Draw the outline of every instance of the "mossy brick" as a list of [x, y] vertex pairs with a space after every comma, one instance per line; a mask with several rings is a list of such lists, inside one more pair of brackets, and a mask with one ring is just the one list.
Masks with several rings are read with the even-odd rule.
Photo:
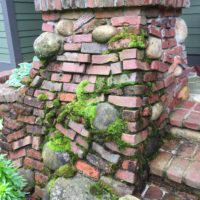
[[45, 90], [35, 90], [34, 95], [34, 97], [39, 98], [41, 94], [42, 95], [45, 95], [46, 96], [48, 100], [52, 100], [55, 99], [56, 94]]

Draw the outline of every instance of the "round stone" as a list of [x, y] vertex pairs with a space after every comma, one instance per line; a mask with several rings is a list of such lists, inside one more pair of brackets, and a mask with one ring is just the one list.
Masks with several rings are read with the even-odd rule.
[[107, 103], [100, 103], [97, 107], [96, 117], [93, 124], [95, 128], [97, 128], [99, 130], [106, 130], [110, 124], [116, 121], [119, 115], [118, 111], [111, 104]]
[[24, 178], [27, 184], [26, 185], [24, 189], [25, 192], [31, 192], [33, 189], [35, 185], [35, 183], [34, 172], [32, 171], [33, 170], [27, 169], [22, 168], [18, 170], [20, 175]]
[[51, 189], [50, 194], [50, 200], [97, 200], [97, 198], [90, 193], [90, 188], [95, 182], [79, 174], [76, 177], [67, 179], [62, 178], [58, 178], [55, 183], [54, 187]]
[[118, 199], [120, 200], [140, 200], [136, 197], [131, 195], [127, 195], [125, 196]]
[[185, 19], [183, 19], [179, 17], [179, 18], [176, 19], [175, 34], [176, 40], [180, 45], [180, 43], [184, 43], [186, 38], [187, 38], [188, 34], [188, 28], [186, 22], [183, 20]]
[[174, 71], [174, 73], [173, 71], [174, 76], [178, 77], [178, 76], [182, 75], [183, 71], [182, 67], [178, 66], [177, 66]]
[[65, 152], [65, 153], [60, 152], [56, 152], [52, 150], [48, 147], [48, 143], [44, 145], [43, 151], [42, 153], [43, 161], [46, 167], [52, 170], [56, 170], [60, 167], [68, 163], [69, 163], [70, 159], [69, 154]]
[[73, 22], [69, 20], [60, 20], [57, 25], [56, 28], [57, 32], [62, 35], [64, 36], [68, 36], [73, 34]]
[[33, 46], [34, 48], [35, 54], [36, 52], [37, 57], [42, 58], [48, 58], [57, 55], [60, 50], [63, 43], [63, 38], [57, 34], [54, 33], [44, 32], [36, 39]]
[[178, 98], [183, 100], [184, 101], [185, 101], [189, 98], [190, 94], [190, 90], [188, 86], [187, 86], [183, 87], [183, 89], [179, 92], [178, 97]]
[[108, 25], [104, 25], [100, 26], [97, 26], [99, 27], [95, 28], [92, 34], [95, 41], [101, 43], [106, 43], [117, 33], [117, 29], [115, 27]]
[[149, 37], [148, 44], [146, 51], [146, 56], [149, 58], [155, 59], [159, 59], [161, 57], [162, 53], [162, 44], [161, 39], [159, 39], [155, 37]]
[[158, 119], [163, 111], [164, 107], [163, 107], [162, 103], [156, 103], [152, 108], [152, 113], [151, 120], [153, 121]]

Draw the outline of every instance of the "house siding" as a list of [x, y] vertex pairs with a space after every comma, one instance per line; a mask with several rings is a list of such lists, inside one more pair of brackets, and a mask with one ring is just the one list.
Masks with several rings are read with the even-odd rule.
[[4, 15], [2, 7], [2, 3], [0, 0], [0, 63], [10, 63], [10, 59], [8, 45], [8, 40], [6, 32], [5, 23]]
[[20, 47], [22, 55], [23, 62], [27, 62], [31, 61], [34, 55], [33, 46], [34, 41], [39, 34], [40, 36], [41, 30], [42, 18], [40, 13], [36, 13], [35, 10], [34, 4], [34, 0], [14, 0], [14, 4], [16, 16], [17, 27], [18, 35], [20, 43]]
[[183, 10], [183, 17], [185, 20], [188, 26], [189, 35], [186, 41], [186, 46], [189, 57], [189, 60], [190, 64], [195, 65], [199, 65], [200, 63], [200, 0], [191, 0], [191, 7]]

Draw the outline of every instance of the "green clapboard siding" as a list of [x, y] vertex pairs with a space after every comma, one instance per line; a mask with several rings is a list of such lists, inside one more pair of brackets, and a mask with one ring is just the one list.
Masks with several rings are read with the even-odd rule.
[[26, 62], [30, 62], [34, 56], [33, 45], [34, 40], [40, 35], [41, 31], [42, 21], [42, 17], [40, 13], [36, 13], [34, 7], [34, 0], [14, 0], [17, 24], [17, 29], [20, 42], [20, 46], [22, 54], [23, 61]]
[[189, 35], [186, 41], [186, 45], [188, 53], [191, 54], [200, 54], [200, 0], [191, 0], [191, 6], [190, 8], [184, 9], [183, 13], [183, 17], [185, 20], [188, 26], [189, 31]]
[[10, 63], [10, 59], [8, 45], [8, 40], [6, 34], [5, 27], [5, 23], [4, 19], [2, 5], [0, 1], [0, 63]]

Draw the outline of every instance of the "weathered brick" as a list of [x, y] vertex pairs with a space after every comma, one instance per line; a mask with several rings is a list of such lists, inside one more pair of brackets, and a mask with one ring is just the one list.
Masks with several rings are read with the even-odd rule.
[[124, 50], [121, 52], [120, 53], [120, 60], [134, 59], [137, 58], [137, 49], [128, 49]]
[[33, 149], [28, 149], [27, 152], [27, 156], [34, 159], [38, 160], [42, 160], [42, 156], [41, 152], [37, 151]]
[[70, 93], [59, 93], [59, 100], [62, 101], [66, 102], [70, 102], [74, 100], [76, 96], [76, 94]]
[[36, 150], [40, 150], [40, 146], [42, 142], [42, 141], [41, 137], [33, 136], [32, 141], [32, 148]]
[[66, 82], [64, 83], [69, 82], [70, 82], [72, 78], [72, 75], [70, 74], [66, 74], [52, 73], [51, 77], [51, 81], [62, 82]]
[[76, 52], [76, 51], [80, 51], [81, 49], [81, 43], [65, 43], [64, 48], [65, 51]]
[[171, 114], [170, 119], [170, 124], [175, 126], [182, 127], [183, 123], [183, 121], [188, 114], [189, 110], [181, 109], [176, 110], [174, 113]]
[[122, 72], [122, 66], [121, 62], [116, 62], [118, 63], [112, 63], [111, 66], [111, 73], [115, 75], [117, 74], [121, 74]]
[[82, 43], [82, 45], [81, 52], [84, 53], [97, 54], [101, 54], [107, 50], [108, 50], [108, 45], [104, 44], [94, 43]]
[[16, 159], [21, 158], [26, 156], [26, 150], [25, 149], [21, 149], [13, 152], [9, 152], [9, 159]]
[[124, 133], [123, 132], [122, 137], [121, 139], [125, 142], [132, 145], [137, 145], [142, 142], [146, 140], [148, 136], [148, 134], [149, 134], [147, 130], [143, 130], [145, 131], [142, 131], [136, 134], [132, 135]]
[[38, 87], [42, 84], [43, 78], [42, 77], [37, 75], [37, 77], [36, 75], [31, 83], [31, 86], [34, 87]]
[[138, 167], [138, 161], [134, 160], [124, 160], [122, 164], [122, 167], [125, 171], [126, 170], [133, 172], [137, 172], [136, 171]]
[[87, 66], [86, 74], [95, 75], [109, 75], [111, 70], [110, 65], [92, 65], [88, 67]]
[[123, 96], [125, 97], [119, 96], [112, 96], [110, 95], [108, 99], [109, 102], [117, 106], [124, 107], [126, 107], [133, 108], [142, 106], [143, 103], [141, 98], [139, 97], [127, 97]]
[[32, 137], [30, 136], [28, 136], [24, 138], [12, 143], [12, 148], [15, 150], [20, 148], [31, 144], [32, 142]]
[[42, 20], [45, 21], [58, 21], [60, 18], [60, 13], [56, 12], [52, 13], [51, 11], [51, 13], [47, 12], [43, 12], [42, 15]]
[[62, 69], [64, 72], [79, 73], [84, 73], [85, 71], [85, 64], [80, 64], [76, 63], [78, 64], [74, 63], [63, 63], [63, 65]]
[[22, 138], [25, 137], [26, 133], [25, 133], [24, 129], [20, 129], [20, 130], [8, 135], [7, 138], [7, 140], [9, 143]]
[[46, 184], [48, 180], [48, 176], [46, 176], [43, 174], [39, 172], [36, 172], [35, 175], [35, 180], [37, 184]]
[[27, 125], [26, 128], [27, 133], [36, 134], [40, 135], [44, 135], [46, 130], [47, 129], [43, 126], [31, 125]]
[[71, 140], [75, 140], [74, 139], [76, 135], [76, 132], [72, 131], [74, 130], [64, 128], [61, 124], [56, 124], [56, 129], [60, 131], [62, 133], [67, 137], [71, 139]]
[[37, 98], [42, 94], [46, 95], [48, 100], [52, 100], [55, 99], [55, 93], [50, 92], [45, 90], [35, 90], [34, 94], [34, 98], [35, 97]]
[[13, 165], [17, 168], [21, 168], [23, 165], [23, 160], [24, 159], [20, 158], [12, 161]]
[[116, 172], [115, 176], [116, 178], [121, 180], [132, 184], [135, 183], [136, 179], [136, 177], [134, 173], [124, 170], [120, 169]]
[[79, 158], [83, 158], [84, 152], [81, 147], [76, 144], [75, 142], [71, 142], [71, 149], [72, 153], [73, 153], [77, 155], [78, 155]]
[[35, 169], [39, 171], [42, 171], [44, 168], [44, 164], [42, 162], [38, 161], [35, 160], [27, 157], [24, 159], [24, 165], [25, 167], [29, 167]]
[[15, 120], [9, 119], [11, 118], [4, 117], [4, 119], [3, 123], [4, 127], [12, 130], [18, 130], [22, 128], [23, 126], [23, 124], [19, 122], [18, 122]]
[[77, 35], [70, 36], [66, 38], [65, 39], [66, 42], [69, 43], [91, 43], [92, 41], [92, 34], [79, 34], [81, 35], [75, 34]]
[[20, 116], [22, 115], [18, 116], [17, 121], [20, 122], [26, 123], [29, 124], [35, 124], [35, 122], [36, 118], [33, 116]]
[[90, 148], [89, 147], [89, 144], [88, 143], [83, 137], [79, 136], [77, 136], [76, 139], [76, 143], [85, 148], [86, 149]]
[[35, 187], [35, 191], [34, 192], [33, 197], [37, 199], [38, 198], [43, 198], [45, 193], [45, 189], [43, 189], [36, 185]]
[[54, 32], [54, 28], [55, 28], [53, 24], [47, 23], [43, 23], [42, 26], [42, 31], [47, 32]]
[[78, 84], [72, 83], [64, 83], [63, 86], [63, 91], [73, 93], [75, 93], [78, 86]]
[[117, 154], [110, 153], [110, 152], [106, 150], [100, 145], [94, 142], [93, 141], [92, 148], [92, 149], [98, 153], [98, 155], [99, 153], [101, 157], [110, 162], [115, 164], [118, 163], [118, 162], [120, 158], [121, 157]]
[[57, 56], [57, 60], [60, 61], [74, 62], [85, 63], [89, 63], [91, 60], [91, 56], [90, 54], [74, 53], [67, 52], [65, 53], [63, 54], [65, 55]]
[[25, 104], [36, 108], [42, 109], [44, 106], [44, 102], [42, 102], [38, 100], [35, 98], [29, 96], [25, 96], [24, 101]]
[[92, 63], [95, 64], [104, 64], [112, 62], [117, 62], [119, 59], [118, 54], [114, 53], [110, 54], [104, 55], [93, 55], [92, 58]]
[[132, 122], [134, 122], [138, 119], [139, 115], [139, 110], [131, 111], [133, 110], [123, 110], [123, 111], [122, 115], [124, 120]]
[[56, 83], [49, 81], [44, 80], [41, 87], [42, 89], [52, 91], [61, 91], [62, 87], [62, 84], [60, 83]]
[[125, 16], [123, 17], [115, 17], [111, 19], [111, 22], [113, 26], [118, 26], [133, 25], [137, 25], [144, 24], [146, 23], [146, 19], [144, 17], [140, 16]]
[[184, 119], [183, 123], [184, 127], [194, 130], [200, 130], [200, 126], [199, 121], [200, 113], [198, 112], [192, 112], [186, 117], [188, 118]]
[[142, 70], [146, 70], [144, 71], [150, 70], [150, 67], [148, 63], [139, 61], [140, 60], [124, 60], [123, 63], [123, 69], [126, 70], [135, 70], [137, 69]]
[[78, 171], [80, 171], [86, 175], [94, 179], [98, 180], [100, 176], [100, 174], [99, 170], [96, 169], [92, 166], [83, 161], [80, 160], [76, 162], [76, 167]]

